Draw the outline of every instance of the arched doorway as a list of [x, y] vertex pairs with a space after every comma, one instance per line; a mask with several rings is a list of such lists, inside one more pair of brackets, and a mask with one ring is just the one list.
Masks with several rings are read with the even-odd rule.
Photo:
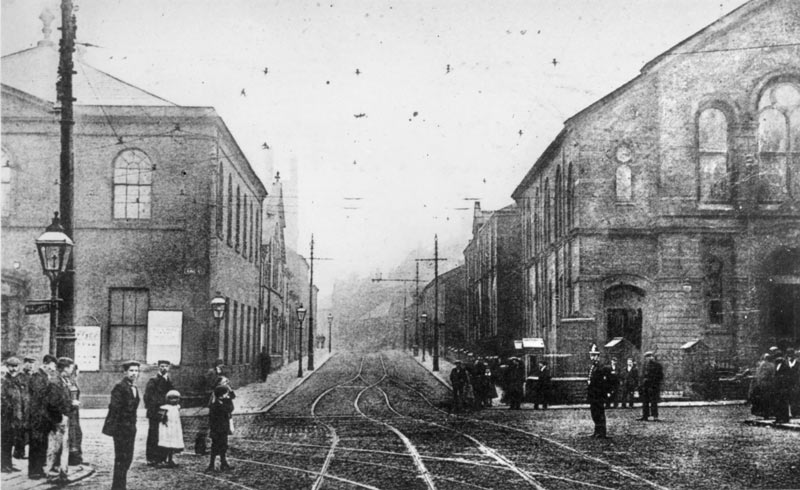
[[643, 290], [631, 285], [622, 284], [613, 286], [607, 289], [604, 294], [604, 308], [606, 320], [606, 340], [610, 340], [616, 337], [622, 337], [634, 345], [637, 349], [641, 349], [642, 341], [643, 310], [645, 299], [645, 294]]
[[790, 346], [796, 346], [800, 340], [800, 249], [787, 247], [773, 252], [768, 260], [766, 269], [769, 273], [764, 290], [764, 314], [763, 332], [766, 338], [764, 340], [772, 344], [778, 344], [781, 349]]

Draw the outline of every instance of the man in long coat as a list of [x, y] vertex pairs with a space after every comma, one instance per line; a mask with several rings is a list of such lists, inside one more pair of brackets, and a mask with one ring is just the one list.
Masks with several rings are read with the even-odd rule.
[[139, 391], [135, 384], [139, 374], [140, 363], [136, 361], [128, 361], [123, 364], [124, 376], [112, 389], [108, 413], [102, 430], [103, 434], [113, 437], [115, 454], [112, 490], [126, 490], [127, 473], [132, 461], [136, 431], [136, 413], [140, 400]]
[[509, 360], [509, 365], [506, 371], [505, 387], [507, 391], [506, 398], [510, 409], [515, 410], [520, 410], [524, 395], [525, 371], [524, 366], [518, 357], [511, 357]]
[[661, 386], [663, 379], [663, 366], [656, 360], [653, 351], [647, 351], [644, 355], [645, 359], [640, 386], [640, 396], [642, 399], [642, 417], [638, 420], [647, 421], [652, 414], [653, 421], [659, 421], [658, 404], [660, 397]]
[[260, 354], [259, 361], [261, 379], [265, 383], [269, 374], [271, 370], [271, 357], [268, 351], [266, 346], [262, 346], [262, 350]]
[[785, 358], [783, 358], [782, 353], [777, 352], [775, 362], [775, 388], [773, 398], [773, 413], [776, 423], [788, 423], [790, 420], [790, 395], [792, 384], [792, 372], [787, 363]]
[[552, 389], [552, 376], [546, 360], [539, 360], [539, 372], [535, 390], [534, 409], [538, 409], [540, 404], [545, 411], [547, 408], [550, 400]]
[[163, 452], [159, 450], [158, 441], [158, 434], [160, 422], [159, 407], [166, 403], [166, 394], [175, 388], [169, 376], [169, 371], [171, 364], [169, 360], [158, 360], [158, 373], [148, 381], [145, 389], [144, 398], [144, 403], [149, 424], [146, 446], [146, 458], [148, 466], [153, 466], [166, 462], [166, 456]]
[[25, 455], [25, 447], [28, 443], [30, 426], [29, 420], [30, 396], [28, 386], [34, 370], [35, 359], [31, 357], [24, 357], [22, 367], [17, 378], [20, 383], [24, 385], [23, 399], [24, 399], [23, 415], [24, 421], [22, 430], [18, 430], [14, 447], [13, 457], [17, 459], [28, 459]]
[[52, 431], [54, 431], [63, 420], [63, 416], [71, 410], [71, 401], [68, 397], [64, 397], [60, 379], [56, 378], [56, 358], [50, 354], [46, 354], [39, 369], [31, 377], [28, 385], [30, 400], [30, 409], [29, 413], [30, 431], [28, 471], [28, 477], [32, 479], [47, 478], [44, 469], [47, 458], [48, 440]]
[[470, 378], [469, 373], [460, 360], [456, 360], [455, 365], [450, 374], [450, 380], [453, 391], [453, 410], [456, 411], [462, 409], [466, 389], [470, 382]]
[[7, 372], [2, 381], [2, 394], [0, 398], [1, 411], [0, 418], [0, 454], [2, 463], [1, 468], [2, 473], [21, 471], [12, 465], [12, 450], [20, 432], [24, 431], [25, 417], [24, 418], [26, 385], [21, 382], [18, 371], [20, 362], [17, 357], [9, 357], [5, 362]]
[[607, 367], [600, 362], [600, 354], [595, 344], [591, 346], [590, 354], [591, 364], [588, 376], [587, 399], [589, 403], [591, 416], [594, 423], [594, 430], [592, 437], [606, 439], [607, 435], [605, 408], [605, 403], [608, 391], [609, 372]]
[[633, 408], [634, 402], [633, 403], [634, 394], [638, 387], [639, 383], [639, 373], [637, 368], [634, 363], [633, 358], [629, 357], [626, 361], [626, 366], [620, 371], [621, 401], [622, 408], [626, 408], [626, 404], [629, 408]]
[[796, 356], [795, 348], [790, 347], [786, 349], [785, 361], [786, 359], [786, 364], [790, 371], [790, 389], [789, 393], [791, 417], [796, 418], [800, 418], [800, 364]]

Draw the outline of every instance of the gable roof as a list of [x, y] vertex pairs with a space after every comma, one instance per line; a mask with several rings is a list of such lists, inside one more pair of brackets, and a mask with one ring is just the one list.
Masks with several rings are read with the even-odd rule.
[[[57, 103], [56, 83], [58, 78], [59, 54], [58, 49], [51, 43], [41, 43], [35, 47], [3, 56], [0, 60], [2, 84], [52, 103]], [[73, 95], [76, 99], [75, 105], [134, 106], [172, 106], [176, 104], [134, 86], [89, 65], [75, 58], [74, 67], [76, 73], [73, 77]]]

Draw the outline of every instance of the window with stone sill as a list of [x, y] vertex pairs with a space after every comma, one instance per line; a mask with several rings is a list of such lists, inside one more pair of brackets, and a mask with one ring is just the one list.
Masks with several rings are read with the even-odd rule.
[[699, 198], [701, 203], [717, 204], [729, 203], [731, 198], [731, 174], [729, 166], [728, 147], [728, 121], [724, 112], [717, 108], [709, 108], [702, 111], [698, 119], [698, 147], [699, 169]]
[[617, 167], [615, 177], [615, 187], [616, 201], [619, 203], [623, 203], [630, 202], [632, 198], [632, 173], [631, 168], [627, 165], [624, 164]]
[[800, 84], [789, 81], [782, 81], [771, 85], [763, 92], [759, 101], [758, 144], [759, 172], [758, 201], [764, 203], [780, 203], [788, 197], [796, 198], [800, 196]]
[[113, 162], [113, 219], [140, 219], [145, 220], [151, 218], [151, 204], [153, 165], [151, 160], [143, 151], [136, 149], [128, 149], [119, 153]]

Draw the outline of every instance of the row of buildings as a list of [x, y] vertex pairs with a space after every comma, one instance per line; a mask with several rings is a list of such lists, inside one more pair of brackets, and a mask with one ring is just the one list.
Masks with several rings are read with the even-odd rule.
[[[571, 117], [512, 192], [513, 204], [490, 213], [475, 206], [472, 238], [464, 251], [465, 265], [459, 275], [466, 308], [449, 314], [442, 308], [448, 348], [490, 355], [521, 353], [514, 340], [542, 338], [545, 348], [535, 353], [553, 358], [565, 374], [582, 372], [586, 353], [592, 344], [621, 348], [635, 356], [653, 349], [666, 361], [668, 378], [675, 379], [689, 349], [701, 347], [732, 368], [750, 366], [769, 345], [796, 346], [800, 343], [800, 3], [794, 0], [752, 0], [648, 62], [637, 77]], [[428, 285], [424, 301], [430, 303], [432, 285]]]
[[[163, 357], [176, 364], [173, 372], [177, 385], [188, 398], [203, 394], [203, 374], [218, 357], [223, 360], [234, 383], [245, 383], [257, 377], [259, 353], [266, 346], [276, 367], [297, 357], [296, 308], [309, 300], [309, 263], [286, 245], [282, 182], [278, 175], [267, 190], [225, 124], [212, 107], [181, 107], [122, 81], [79, 60], [75, 62], [74, 187], [73, 250], [73, 297], [62, 306], [62, 323], [76, 328], [76, 360], [82, 372], [81, 383], [86, 405], [103, 405], [123, 361], [134, 358], [150, 365]], [[59, 108], [55, 97], [59, 50], [49, 38], [51, 16], [43, 15], [45, 37], [36, 47], [2, 57], [2, 347], [4, 354], [28, 355], [40, 358], [48, 349], [50, 331], [47, 315], [25, 314], [26, 303], [49, 298], [49, 282], [42, 274], [34, 243], [59, 207]], [[213, 317], [209, 301], [218, 294], [225, 298], [228, 310], [218, 326]], [[315, 290], [311, 307], [316, 308]]]

